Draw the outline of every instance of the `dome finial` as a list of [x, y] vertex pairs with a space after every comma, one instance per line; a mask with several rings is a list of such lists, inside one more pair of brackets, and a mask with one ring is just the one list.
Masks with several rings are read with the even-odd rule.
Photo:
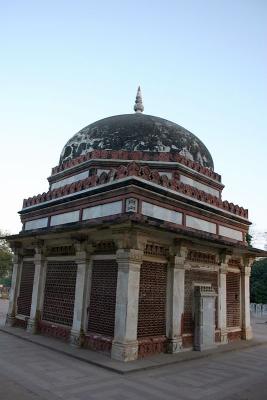
[[134, 111], [137, 113], [142, 113], [144, 110], [144, 108], [142, 100], [142, 96], [140, 86], [138, 86], [138, 87], [135, 103], [134, 107]]

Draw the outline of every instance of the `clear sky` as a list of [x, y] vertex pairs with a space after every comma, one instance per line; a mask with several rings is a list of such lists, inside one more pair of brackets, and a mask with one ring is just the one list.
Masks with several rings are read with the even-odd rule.
[[221, 174], [225, 186], [223, 198], [250, 209], [250, 218], [260, 232], [267, 231], [266, 201], [267, 197], [266, 168], [267, 140], [267, 0], [182, 0], [158, 0], [50, 1], [0, 1], [0, 131], [1, 141], [0, 168], [1, 180], [0, 229], [15, 233], [19, 231], [21, 226], [17, 212], [22, 207], [22, 199], [48, 190], [46, 178], [57, 163], [64, 144], [78, 130], [102, 117], [131, 112], [138, 84], [142, 87], [145, 113], [169, 119], [183, 126], [194, 133], [206, 144], [214, 159], [215, 171]]

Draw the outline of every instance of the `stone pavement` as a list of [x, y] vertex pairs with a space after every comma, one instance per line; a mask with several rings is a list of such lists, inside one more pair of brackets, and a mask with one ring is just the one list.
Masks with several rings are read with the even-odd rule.
[[0, 400], [57, 400], [61, 399], [72, 400], [132, 400], [136, 399], [161, 400], [267, 400], [267, 385], [266, 376], [267, 366], [267, 325], [263, 319], [254, 320], [254, 328], [257, 337], [266, 341], [266, 343], [258, 346], [249, 347], [223, 354], [214, 354], [207, 357], [148, 370], [121, 375], [81, 361], [0, 331]]

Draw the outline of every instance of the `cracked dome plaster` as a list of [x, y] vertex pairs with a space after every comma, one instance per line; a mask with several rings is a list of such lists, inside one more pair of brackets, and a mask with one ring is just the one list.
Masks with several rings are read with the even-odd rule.
[[66, 144], [63, 149], [60, 158], [60, 164], [87, 153], [96, 149], [107, 150], [148, 151], [146, 152], [178, 152], [187, 158], [213, 170], [214, 166], [212, 158], [206, 146], [193, 134], [184, 128], [173, 122], [161, 118], [140, 113], [126, 114], [105, 118], [95, 122], [87, 126], [74, 135]]

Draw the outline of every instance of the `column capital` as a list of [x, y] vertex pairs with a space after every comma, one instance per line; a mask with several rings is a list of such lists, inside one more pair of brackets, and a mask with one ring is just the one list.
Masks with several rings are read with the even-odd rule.
[[182, 269], [182, 270], [186, 269], [185, 262], [185, 257], [175, 256], [170, 256], [169, 259], [169, 264], [170, 268], [177, 269]]
[[250, 277], [251, 273], [251, 266], [242, 266], [241, 269], [241, 275], [247, 276]]
[[86, 241], [76, 241], [78, 242], [74, 243], [75, 251], [75, 262], [78, 263], [83, 263], [88, 262], [91, 256], [94, 251], [93, 244]]
[[227, 272], [228, 267], [228, 263], [221, 263], [219, 266], [219, 273], [222, 274], [227, 274], [228, 270]]
[[13, 264], [18, 264], [23, 260], [23, 256], [22, 256], [21, 252], [15, 252], [14, 254], [13, 252], [12, 259]]
[[133, 264], [137, 266], [141, 266], [143, 259], [144, 252], [142, 250], [132, 249], [118, 249], [116, 253], [116, 260], [120, 269], [122, 267], [125, 265]]
[[251, 257], [246, 255], [241, 258], [241, 265], [246, 268], [251, 268], [255, 260], [255, 257]]
[[177, 242], [172, 246], [170, 246], [169, 252], [170, 256], [173, 256], [178, 257], [184, 260], [185, 261], [187, 257], [188, 253], [188, 247], [183, 243]]
[[148, 241], [148, 237], [144, 233], [133, 230], [129, 231], [129, 230], [128, 226], [127, 228], [121, 228], [113, 229], [112, 232], [112, 237], [114, 238], [114, 242], [115, 242], [118, 249], [130, 249], [128, 250], [134, 249], [142, 251], [144, 251], [147, 243]]

